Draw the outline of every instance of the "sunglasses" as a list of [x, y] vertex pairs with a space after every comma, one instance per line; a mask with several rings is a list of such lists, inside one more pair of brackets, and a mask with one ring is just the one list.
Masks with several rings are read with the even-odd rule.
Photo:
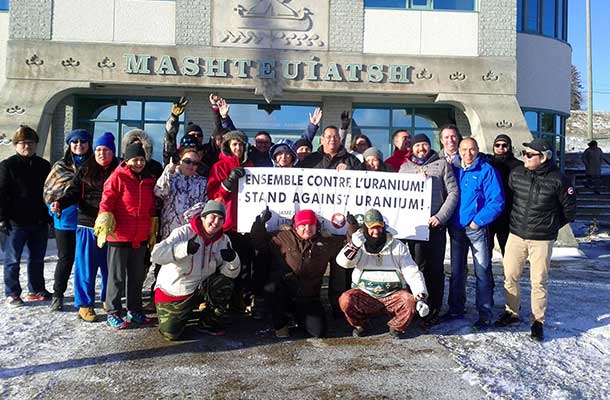
[[88, 141], [87, 140], [75, 139], [76, 140], [71, 140], [70, 143], [73, 144], [88, 144]]
[[200, 165], [201, 163], [198, 161], [194, 161], [188, 158], [184, 158], [186, 159], [182, 159], [181, 162], [182, 163], [188, 166], [192, 165], [196, 167]]
[[524, 156], [529, 159], [533, 158], [534, 157], [543, 155], [540, 153], [532, 153], [523, 151], [523, 156]]
[[497, 143], [493, 145], [495, 146], [493, 147], [498, 148], [508, 148], [508, 145], [505, 143]]
[[255, 140], [255, 144], [262, 145], [268, 145], [272, 143], [270, 141], [260, 140]]

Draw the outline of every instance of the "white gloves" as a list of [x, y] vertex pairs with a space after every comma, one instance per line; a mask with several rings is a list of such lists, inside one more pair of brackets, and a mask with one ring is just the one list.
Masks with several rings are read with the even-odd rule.
[[366, 239], [362, 231], [358, 230], [359, 231], [354, 232], [351, 237], [351, 241], [354, 246], [358, 248], [362, 247]]
[[416, 304], [416, 311], [418, 312], [419, 316], [423, 318], [427, 316], [429, 313], [429, 307], [425, 301], [421, 300], [418, 300]]

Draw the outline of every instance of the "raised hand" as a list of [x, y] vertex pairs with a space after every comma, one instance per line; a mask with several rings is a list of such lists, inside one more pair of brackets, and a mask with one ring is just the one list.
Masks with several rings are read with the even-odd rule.
[[172, 108], [171, 114], [176, 117], [178, 117], [182, 114], [183, 114], [188, 103], [189, 102], [185, 97], [181, 97], [176, 103], [173, 103]]
[[318, 126], [322, 118], [323, 114], [322, 110], [320, 108], [316, 108], [314, 111], [313, 116], [310, 112], [309, 115], [309, 119], [311, 124], [317, 126]]
[[348, 129], [351, 121], [350, 113], [347, 111], [343, 111], [341, 114], [341, 129], [346, 130]]
[[219, 97], [217, 103], [217, 104], [219, 108], [219, 112], [222, 118], [225, 119], [228, 117], [230, 109], [230, 105], [228, 104], [227, 103], [225, 99]]

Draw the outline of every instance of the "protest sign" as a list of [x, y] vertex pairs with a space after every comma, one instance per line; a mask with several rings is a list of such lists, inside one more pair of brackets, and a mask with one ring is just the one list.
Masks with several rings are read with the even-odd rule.
[[239, 180], [238, 209], [238, 232], [249, 232], [256, 217], [268, 206], [272, 213], [272, 218], [267, 225], [268, 231], [277, 230], [281, 224], [290, 224], [292, 216], [299, 210], [310, 209], [316, 212], [323, 228], [334, 234], [345, 234], [347, 227], [346, 217], [348, 212], [359, 218], [369, 209], [374, 208], [379, 210], [385, 218], [387, 230], [399, 238], [428, 240], [428, 222], [430, 215], [431, 193], [431, 180], [419, 174], [402, 174], [364, 171], [285, 168], [246, 168], [246, 175]]

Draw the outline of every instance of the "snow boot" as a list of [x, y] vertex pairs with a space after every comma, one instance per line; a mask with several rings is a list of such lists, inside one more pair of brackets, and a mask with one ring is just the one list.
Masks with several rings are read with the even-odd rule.
[[86, 322], [95, 322], [96, 320], [96, 315], [94, 310], [92, 306], [88, 306], [90, 307], [80, 307], [78, 313], [79, 318]]
[[55, 295], [54, 293], [50, 306], [50, 311], [62, 311], [63, 309], [63, 296], [61, 295]]

